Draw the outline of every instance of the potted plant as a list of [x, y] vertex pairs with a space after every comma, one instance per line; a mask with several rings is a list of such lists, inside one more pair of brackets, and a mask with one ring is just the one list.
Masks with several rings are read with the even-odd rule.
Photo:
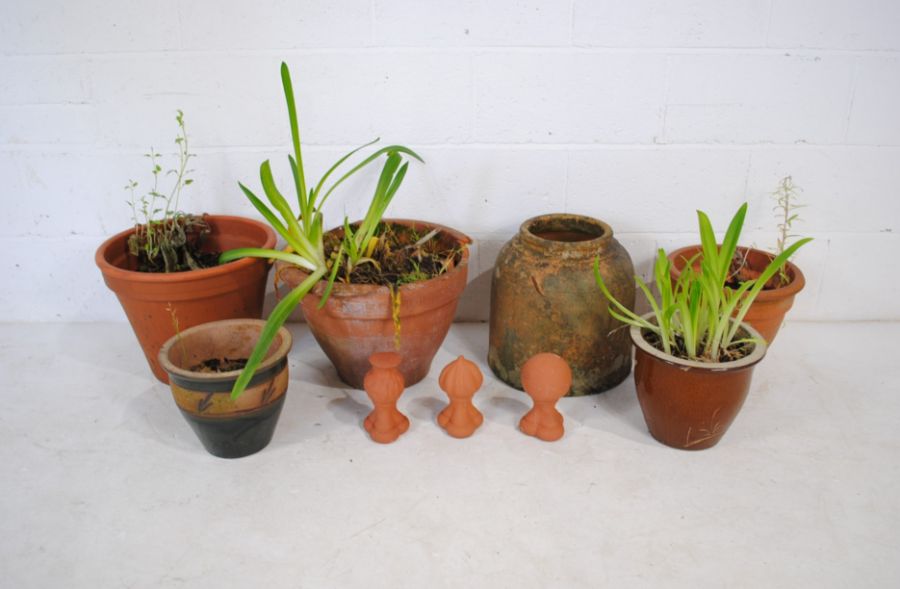
[[[400, 368], [409, 386], [423, 377], [450, 324], [459, 295], [465, 287], [469, 238], [447, 228], [417, 221], [382, 221], [383, 214], [403, 181], [409, 165], [403, 155], [422, 161], [414, 151], [396, 144], [376, 150], [328, 185], [328, 179], [350, 158], [379, 140], [375, 140], [345, 154], [313, 185], [306, 182], [293, 88], [287, 64], [281, 63], [281, 77], [288, 110], [294, 154], [289, 157], [300, 215], [296, 215], [274, 182], [268, 159], [260, 167], [261, 185], [271, 208], [243, 184], [239, 184], [246, 197], [288, 244], [284, 252], [267, 248], [242, 248], [222, 253], [221, 262], [250, 256], [278, 260], [277, 277], [293, 287], [272, 312], [240, 380], [236, 382], [233, 394], [238, 396], [257, 367], [274, 334], [300, 302], [313, 333], [346, 382], [360, 389], [370, 353], [398, 348], [404, 359]], [[321, 208], [335, 189], [348, 178], [382, 156], [386, 157], [368, 210], [363, 220], [352, 224], [345, 218], [342, 226], [325, 233]]]
[[[182, 213], [179, 208], [181, 192], [191, 183], [189, 164], [194, 155], [190, 153], [183, 113], [178, 110], [177, 159], [175, 167], [164, 172], [160, 160], [161, 156], [152, 149], [146, 156], [151, 162], [152, 186], [146, 193], [138, 197], [136, 190], [138, 183], [131, 180], [125, 188], [130, 191], [134, 226], [111, 237], [98, 248], [95, 259], [109, 288], [116, 294], [131, 324], [153, 372], [160, 381], [168, 382], [167, 374], [159, 364], [158, 355], [161, 345], [175, 333], [175, 323], [185, 328], [220, 319], [249, 317], [259, 318], [262, 313], [268, 267], [264, 260], [247, 259], [219, 265], [218, 252], [239, 247], [274, 247], [276, 240], [274, 232], [263, 223], [241, 217], [221, 215], [193, 215]], [[172, 176], [174, 180], [170, 190], [162, 193], [161, 176]]]
[[790, 256], [810, 239], [797, 241], [771, 260], [757, 278], [749, 279], [733, 289], [727, 282], [747, 208], [745, 202], [733, 217], [721, 245], [717, 243], [710, 221], [705, 213], [698, 211], [702, 253], [689, 260], [674, 283], [670, 279], [671, 261], [660, 248], [653, 271], [660, 298], [655, 298], [642, 280], [636, 276], [637, 286], [646, 296], [652, 311], [642, 316], [631, 311], [610, 293], [595, 262], [595, 279], [610, 304], [609, 313], [630, 327], [630, 335], [636, 350], [634, 376], [638, 398], [650, 433], [659, 441], [675, 448], [695, 450], [711, 447], [720, 440], [738, 413], [749, 390], [753, 368], [764, 357], [767, 345], [761, 334], [744, 320], [752, 304], [770, 278], [777, 274]]
[[233, 319], [205, 323], [175, 334], [163, 345], [159, 353], [159, 362], [168, 374], [173, 397], [182, 414], [195, 432], [208, 452], [218, 457], [237, 458], [258, 452], [270, 442], [284, 402], [289, 380], [287, 355], [293, 345], [290, 333], [283, 327], [278, 330], [254, 377], [240, 397], [232, 398], [230, 394], [266, 322], [258, 319]]
[[[752, 248], [738, 246], [731, 262], [728, 282], [733, 288], [748, 280], [758, 278], [769, 263], [784, 251], [791, 239], [795, 237], [792, 233], [792, 225], [798, 218], [796, 209], [802, 207], [797, 202], [797, 192], [799, 188], [794, 185], [791, 176], [786, 176], [772, 195], [776, 201], [775, 209], [778, 220], [778, 237], [774, 253]], [[766, 282], [762, 290], [747, 312], [745, 320], [757, 330], [768, 343], [772, 343], [794, 301], [795, 296], [805, 287], [805, 278], [800, 268], [788, 260], [780, 270]], [[671, 279], [676, 281], [689, 259], [699, 260], [698, 254], [702, 254], [702, 247], [695, 245], [677, 249], [669, 254], [671, 265]]]
[[[346, 255], [338, 269], [337, 280], [326, 300], [328, 284], [320, 281], [300, 305], [311, 331], [344, 382], [355, 388], [363, 389], [363, 380], [369, 369], [368, 356], [379, 351], [396, 350], [402, 358], [399, 368], [408, 387], [427, 376], [434, 357], [450, 328], [460, 296], [466, 287], [470, 238], [455, 230], [438, 224], [406, 219], [387, 219], [368, 226], [376, 228], [366, 255], [371, 261], [360, 265], [353, 263], [354, 255]], [[295, 286], [304, 276], [304, 270], [295, 266], [285, 266], [278, 269], [280, 279]], [[326, 234], [326, 252], [336, 252], [347, 233], [345, 228], [338, 228]]]

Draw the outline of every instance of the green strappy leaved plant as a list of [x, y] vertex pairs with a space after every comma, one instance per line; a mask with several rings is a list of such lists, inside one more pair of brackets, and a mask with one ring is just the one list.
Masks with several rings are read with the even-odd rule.
[[[672, 356], [705, 362], [719, 362], [732, 357], [736, 348], [752, 339], [737, 337], [742, 322], [751, 305], [768, 280], [773, 277], [796, 251], [812, 239], [808, 238], [799, 240], [779, 253], [756, 279], [745, 281], [736, 289], [727, 286], [730, 265], [737, 246], [747, 209], [746, 202], [739, 209], [733, 218], [720, 245], [717, 241], [708, 216], [703, 211], [697, 211], [703, 252], [686, 261], [678, 279], [673, 283], [670, 277], [671, 264], [663, 249], [659, 249], [654, 267], [654, 277], [660, 297], [654, 297], [648, 286], [639, 276], [635, 276], [637, 285], [644, 294], [652, 309], [653, 320], [645, 319], [617, 301], [605, 285], [599, 270], [599, 259], [595, 260], [594, 271], [596, 280], [602, 292], [611, 304], [609, 313], [623, 323], [643, 329], [656, 335], [662, 351]], [[695, 268], [699, 258], [699, 270]]]
[[[419, 155], [402, 145], [392, 145], [378, 149], [350, 168], [329, 185], [328, 181], [346, 161], [363, 149], [377, 143], [378, 138], [351, 151], [336, 161], [315, 184], [307, 184], [303, 164], [297, 112], [289, 69], [282, 61], [281, 76], [288, 112], [294, 153], [288, 157], [296, 191], [299, 214], [295, 213], [275, 184], [268, 159], [260, 165], [260, 178], [265, 196], [271, 208], [243, 183], [238, 185], [251, 203], [266, 219], [288, 245], [285, 251], [261, 248], [240, 248], [221, 253], [220, 264], [248, 256], [283, 261], [300, 267], [308, 273], [307, 277], [275, 306], [269, 317], [243, 371], [233, 387], [231, 395], [234, 399], [242, 393], [265, 356], [277, 332], [306, 294], [321, 280], [328, 276], [328, 283], [320, 304], [324, 305], [330, 293], [339, 267], [345, 254], [354, 264], [360, 263], [367, 239], [371, 239], [387, 207], [403, 180], [409, 163], [403, 163], [403, 154], [423, 162]], [[327, 259], [325, 253], [322, 206], [339, 185], [383, 155], [387, 157], [368, 212], [363, 223], [355, 233], [347, 232], [333, 259]]]

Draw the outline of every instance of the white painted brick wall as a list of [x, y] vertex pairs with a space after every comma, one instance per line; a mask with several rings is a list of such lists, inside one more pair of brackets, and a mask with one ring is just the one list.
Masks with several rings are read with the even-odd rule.
[[[185, 109], [196, 157], [196, 183], [186, 197], [192, 210], [254, 215], [235, 185], [238, 179], [257, 187], [259, 162], [272, 157], [276, 176], [286, 181], [289, 136], [277, 68], [282, 58], [292, 66], [310, 169], [319, 174], [344, 150], [378, 136], [416, 148], [428, 163], [413, 166], [390, 214], [442, 221], [474, 236], [471, 283], [460, 308], [461, 319], [485, 319], [491, 267], [499, 249], [526, 217], [550, 211], [572, 211], [608, 220], [646, 277], [655, 249], [697, 242], [695, 209], [707, 210], [721, 227], [742, 200], [752, 203], [745, 242], [767, 247], [775, 241], [769, 194], [783, 175], [793, 174], [807, 204], [798, 230], [817, 239], [797, 257], [809, 280], [791, 316], [798, 319], [900, 319], [900, 280], [892, 272], [900, 246], [900, 5], [893, 0], [516, 0], [440, 2], [424, 0], [285, 0], [102, 1], [33, 0], [5, 5], [0, 24], [0, 169], [5, 223], [0, 224], [1, 320], [125, 320], [93, 264], [93, 252], [103, 237], [130, 225], [123, 187], [128, 179], [146, 180], [145, 150], [172, 146], [175, 108]], [[374, 169], [334, 196], [330, 223], [361, 215], [375, 179]]]

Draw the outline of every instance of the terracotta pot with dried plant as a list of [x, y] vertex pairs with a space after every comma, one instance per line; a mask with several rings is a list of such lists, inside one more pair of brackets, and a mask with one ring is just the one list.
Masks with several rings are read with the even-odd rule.
[[117, 296], [129, 320], [154, 375], [163, 382], [168, 382], [168, 375], [159, 363], [158, 353], [162, 344], [178, 331], [212, 321], [236, 318], [257, 318], [261, 317], [269, 266], [265, 260], [249, 259], [219, 264], [219, 252], [234, 248], [272, 248], [276, 242], [274, 231], [259, 221], [236, 216], [184, 214], [179, 209], [179, 198], [183, 189], [191, 184], [189, 164], [194, 155], [189, 152], [183, 114], [179, 111], [176, 118], [179, 130], [175, 142], [178, 147], [177, 164], [164, 174], [174, 178], [171, 190], [163, 194], [159, 179], [164, 172], [159, 155], [153, 151], [147, 154], [151, 164], [152, 184], [146, 193], [139, 196], [136, 190], [138, 183], [130, 180], [126, 187], [130, 193], [135, 226], [108, 239], [96, 251], [95, 260], [107, 285]]

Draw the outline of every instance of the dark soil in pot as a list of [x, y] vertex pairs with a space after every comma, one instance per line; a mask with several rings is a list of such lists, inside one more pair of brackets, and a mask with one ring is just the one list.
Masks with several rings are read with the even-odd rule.
[[135, 227], [134, 231], [129, 235], [127, 242], [130, 258], [128, 262], [130, 268], [139, 272], [158, 273], [176, 272], [196, 270], [217, 266], [220, 251], [208, 248], [207, 237], [213, 230], [205, 215], [201, 216], [186, 214], [180, 214], [174, 218]]
[[218, 373], [243, 370], [248, 360], [247, 358], [237, 358], [239, 359], [225, 357], [219, 358], [217, 357], [204, 360], [190, 367], [191, 372], [206, 373]]
[[[373, 261], [357, 265], [348, 276], [344, 265], [338, 270], [337, 277], [338, 283], [383, 285], [395, 287], [436, 278], [460, 264], [465, 246], [451, 235], [443, 234], [439, 228], [427, 228], [390, 222], [380, 224], [376, 245], [367, 256]], [[344, 230], [339, 228], [329, 232], [324, 239], [326, 257], [332, 257], [340, 245]]]

